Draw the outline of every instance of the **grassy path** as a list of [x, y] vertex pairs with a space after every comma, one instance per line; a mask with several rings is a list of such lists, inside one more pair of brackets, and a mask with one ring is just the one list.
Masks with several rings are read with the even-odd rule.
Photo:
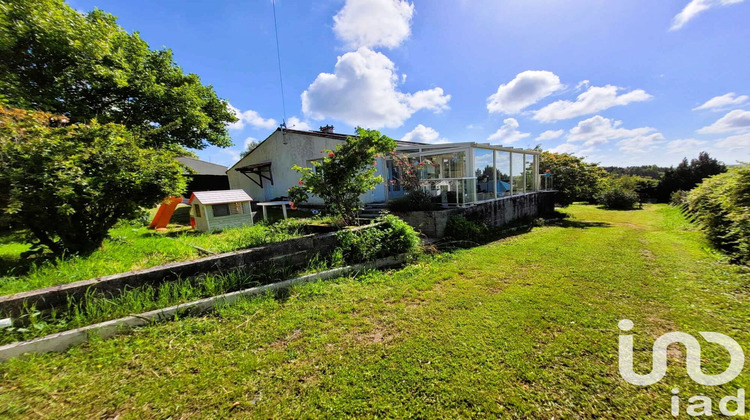
[[[716, 331], [732, 336], [750, 353], [748, 273], [722, 263], [719, 256], [708, 250], [701, 234], [693, 230], [671, 207], [649, 206], [643, 211], [609, 212], [582, 205], [566, 210], [574, 216], [560, 226], [536, 228], [532, 232], [476, 248], [436, 257], [396, 272], [301, 286], [284, 296], [265, 297], [223, 309], [214, 316], [187, 319], [147, 328], [129, 335], [76, 348], [66, 354], [27, 357], [0, 365], [0, 417], [111, 417], [130, 418], [231, 417], [450, 417], [497, 416], [522, 417], [669, 417], [670, 389], [678, 386], [685, 406], [688, 397], [700, 393], [714, 398], [714, 412], [720, 398], [750, 384], [750, 369], [724, 387], [703, 387], [691, 382], [685, 373], [681, 348], [670, 348], [670, 373], [656, 385], [641, 388], [622, 381], [617, 371], [617, 321], [624, 318], [633, 319], [636, 350], [649, 350], [655, 337], [669, 331]], [[705, 373], [719, 373], [729, 359], [721, 348], [703, 343]], [[650, 366], [650, 350], [635, 354], [640, 373]]]

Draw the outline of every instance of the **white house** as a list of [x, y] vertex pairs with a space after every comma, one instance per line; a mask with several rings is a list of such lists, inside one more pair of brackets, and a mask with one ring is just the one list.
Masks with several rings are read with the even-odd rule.
[[[513, 148], [474, 142], [431, 144], [397, 141], [397, 152], [406, 154], [414, 162], [430, 162], [430, 165], [419, 165], [418, 175], [422, 182], [422, 188], [438, 197], [447, 205], [460, 205], [512, 195], [536, 191], [539, 187], [538, 150]], [[312, 167], [311, 161], [324, 158], [323, 151], [329, 149], [333, 150], [347, 139], [347, 135], [334, 133], [330, 125], [318, 131], [303, 131], [279, 128], [227, 171], [231, 188], [243, 190], [258, 201], [270, 201], [287, 196], [288, 189], [298, 184], [300, 174], [290, 168], [293, 166]], [[375, 161], [378, 172], [384, 179], [384, 183], [362, 196], [361, 201], [365, 203], [382, 202], [404, 195], [399, 183], [398, 169], [389, 158], [380, 158]], [[323, 204], [319, 198], [311, 197], [310, 204]]]

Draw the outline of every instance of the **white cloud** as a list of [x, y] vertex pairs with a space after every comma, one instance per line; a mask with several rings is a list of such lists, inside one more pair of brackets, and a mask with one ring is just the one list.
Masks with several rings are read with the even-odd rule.
[[[573, 150], [577, 153], [589, 153], [594, 151], [597, 146], [608, 143], [615, 140], [619, 140], [617, 144], [620, 150], [629, 153], [641, 153], [651, 150], [665, 141], [663, 134], [650, 127], [644, 127], [629, 129], [622, 127], [622, 121], [615, 121], [597, 115], [588, 119], [581, 121], [568, 132], [567, 139], [569, 146], [564, 146], [561, 150]], [[585, 149], [579, 149], [574, 144], [580, 141]]]
[[697, 130], [698, 133], [713, 133], [736, 132], [741, 132], [746, 130], [750, 130], [750, 111], [736, 110], [732, 110], [711, 125]]
[[303, 112], [313, 119], [320, 120], [328, 117], [337, 119], [354, 126], [358, 125], [370, 128], [388, 127], [393, 128], [401, 126], [414, 113], [422, 109], [426, 109], [438, 112], [447, 109], [451, 96], [444, 93], [441, 87], [416, 92], [412, 94], [400, 92], [397, 88], [398, 76], [395, 72], [395, 64], [383, 54], [366, 48], [361, 48], [354, 52], [350, 52], [338, 57], [333, 74], [322, 72], [301, 96]]
[[[734, 150], [738, 149], [742, 149], [746, 151], [746, 152], [750, 152], [750, 133], [745, 133], [747, 134], [736, 135], [728, 137], [717, 142], [716, 145], [720, 147]], [[740, 160], [748, 161], [747, 160], [750, 156], [746, 155], [744, 157], [740, 157], [739, 161]]]
[[549, 122], [573, 118], [584, 115], [595, 113], [616, 106], [622, 106], [634, 102], [645, 101], [651, 99], [651, 95], [640, 89], [634, 90], [618, 96], [618, 91], [623, 89], [609, 84], [602, 87], [592, 86], [578, 96], [575, 102], [566, 100], [562, 100], [554, 102], [534, 112], [534, 119], [543, 122]]
[[256, 128], [273, 129], [278, 125], [277, 121], [271, 118], [267, 119], [262, 118], [258, 112], [251, 110], [241, 111], [230, 104], [229, 107], [238, 119], [238, 121], [227, 125], [229, 129], [240, 130], [244, 128], [246, 124], [248, 124]]
[[487, 102], [487, 108], [490, 113], [497, 113], [514, 114], [565, 87], [560, 82], [559, 77], [553, 73], [548, 71], [525, 71], [518, 74], [514, 79], [507, 83], [499, 86], [497, 92], [488, 97]]
[[515, 118], [508, 118], [503, 121], [504, 125], [499, 128], [495, 133], [489, 136], [488, 140], [492, 141], [495, 140], [500, 140], [504, 144], [509, 144], [530, 136], [530, 134], [518, 131], [519, 124]]
[[286, 127], [290, 129], [298, 130], [303, 131], [308, 131], [312, 130], [311, 126], [306, 122], [301, 120], [297, 117], [294, 116], [289, 118], [289, 119], [286, 123]]
[[564, 134], [564, 130], [560, 129], [561, 130], [549, 130], [545, 131], [539, 135], [536, 139], [538, 141], [552, 140], [560, 137]]
[[677, 139], [679, 140], [674, 140], [667, 143], [667, 149], [672, 153], [682, 153], [688, 150], [692, 150], [700, 148], [709, 142], [695, 139]]
[[548, 150], [549, 152], [554, 153], [579, 154], [581, 149], [578, 145], [570, 143], [563, 143], [553, 148]]
[[714, 97], [710, 99], [703, 104], [693, 109], [694, 110], [703, 110], [708, 109], [717, 110], [717, 108], [721, 108], [734, 106], [738, 106], [744, 104], [750, 98], [746, 95], [737, 96], [733, 91], [724, 95]]
[[404, 141], [409, 141], [434, 144], [447, 143], [447, 140], [440, 138], [440, 133], [431, 127], [427, 127], [419, 123], [413, 130], [403, 136], [402, 139]]
[[574, 142], [583, 141], [585, 146], [592, 146], [607, 143], [611, 140], [640, 137], [653, 133], [656, 129], [649, 127], [645, 127], [633, 129], [622, 128], [622, 121], [614, 121], [597, 115], [588, 119], [580, 121], [576, 127], [572, 128], [567, 136], [568, 142]]
[[684, 26], [687, 22], [691, 20], [701, 13], [713, 7], [720, 6], [725, 6], [742, 2], [745, 0], [691, 0], [680, 13], [679, 13], [673, 18], [670, 30], [677, 30]]
[[363, 47], [380, 47], [395, 48], [402, 44], [411, 34], [410, 24], [414, 11], [414, 5], [407, 1], [399, 0], [347, 0], [344, 6], [334, 17], [334, 25], [333, 29], [337, 37], [345, 42], [346, 46], [352, 49]]
[[630, 153], [644, 153], [653, 149], [660, 144], [664, 143], [665, 139], [663, 135], [659, 132], [646, 135], [640, 135], [633, 137], [624, 139], [618, 142], [619, 150]]
[[258, 143], [258, 141], [256, 138], [252, 137], [247, 137], [244, 142], [244, 148], [242, 149], [246, 150], [254, 143]]

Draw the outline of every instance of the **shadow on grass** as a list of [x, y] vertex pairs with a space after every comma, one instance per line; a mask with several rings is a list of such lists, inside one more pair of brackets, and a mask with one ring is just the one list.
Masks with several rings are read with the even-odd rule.
[[581, 221], [564, 219], [564, 220], [550, 222], [550, 225], [566, 228], [575, 228], [582, 229], [598, 227], [611, 227], [612, 225], [606, 222], [599, 222]]

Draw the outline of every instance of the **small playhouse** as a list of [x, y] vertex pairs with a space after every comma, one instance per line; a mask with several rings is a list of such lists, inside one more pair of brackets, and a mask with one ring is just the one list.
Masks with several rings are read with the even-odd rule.
[[245, 225], [252, 225], [254, 213], [250, 210], [252, 199], [243, 189], [206, 191], [193, 192], [188, 203], [192, 206], [190, 212], [191, 224], [196, 230], [204, 232]]

